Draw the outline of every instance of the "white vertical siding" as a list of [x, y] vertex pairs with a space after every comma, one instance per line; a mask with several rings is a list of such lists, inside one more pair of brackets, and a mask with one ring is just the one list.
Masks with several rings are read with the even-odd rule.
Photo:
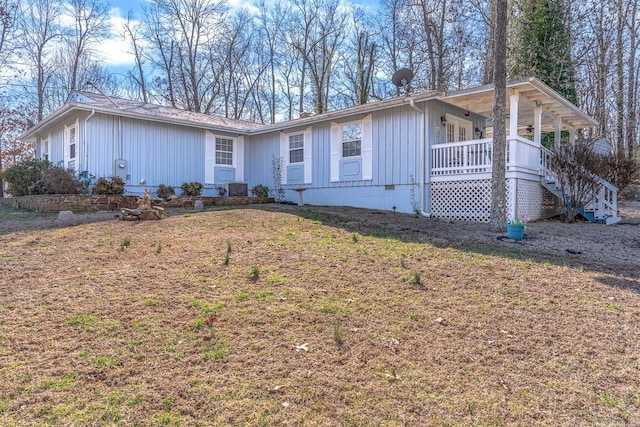
[[361, 150], [362, 172], [362, 180], [371, 180], [373, 176], [373, 166], [372, 162], [373, 154], [372, 127], [372, 117], [369, 113], [362, 121]]
[[215, 137], [213, 133], [206, 131], [205, 154], [205, 177], [204, 184], [214, 184], [215, 180], [215, 176], [214, 172], [215, 168]]
[[281, 182], [285, 184], [288, 182], [288, 174], [287, 174], [289, 162], [289, 134], [282, 132], [280, 132], [279, 156], [283, 161], [282, 167], [280, 172]]
[[304, 151], [303, 149], [304, 157], [304, 184], [312, 184], [313, 159], [312, 154], [313, 141], [312, 140], [312, 128], [308, 127], [304, 132]]
[[244, 166], [245, 162], [244, 157], [245, 153], [244, 146], [244, 136], [238, 136], [234, 142], [233, 152], [234, 160], [233, 162], [236, 169], [235, 177], [236, 181], [244, 182], [245, 178], [244, 171]]
[[[341, 126], [335, 122], [331, 122], [330, 152], [330, 172], [331, 182], [338, 182], [340, 179], [340, 162], [341, 155], [340, 151], [341, 145]], [[321, 159], [317, 159], [316, 163], [321, 165]]]

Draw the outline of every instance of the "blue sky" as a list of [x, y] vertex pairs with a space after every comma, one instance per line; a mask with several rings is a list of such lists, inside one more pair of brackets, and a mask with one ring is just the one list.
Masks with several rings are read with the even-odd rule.
[[[150, 2], [149, 0], [110, 0], [110, 4], [114, 7], [119, 8], [125, 17], [129, 10], [134, 10], [134, 12], [140, 12], [142, 4]], [[347, 0], [351, 3], [355, 3], [367, 6], [377, 7], [378, 3], [378, 0]], [[228, 0], [228, 4], [232, 6], [236, 5], [240, 5], [245, 3], [252, 2], [249, 0]]]
[[[113, 34], [111, 39], [101, 43], [100, 49], [102, 58], [104, 64], [117, 72], [126, 72], [134, 65], [133, 56], [129, 53], [130, 49], [130, 44], [119, 35], [125, 18], [130, 10], [134, 11], [134, 16], [140, 13], [144, 4], [150, 2], [150, 0], [109, 0], [112, 10], [111, 18], [113, 29]], [[355, 3], [375, 9], [377, 8], [380, 0], [343, 0], [346, 2]], [[231, 7], [240, 7], [245, 4], [254, 2], [251, 0], [227, 0], [227, 4]]]

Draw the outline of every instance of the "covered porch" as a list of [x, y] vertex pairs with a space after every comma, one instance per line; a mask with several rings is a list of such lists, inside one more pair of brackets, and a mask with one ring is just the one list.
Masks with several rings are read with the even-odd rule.
[[[578, 130], [595, 126], [596, 122], [560, 95], [535, 78], [508, 84], [506, 165], [507, 193], [507, 217], [514, 217], [525, 214], [535, 220], [558, 213], [558, 195], [551, 184], [553, 175], [549, 167], [550, 152], [542, 144], [542, 135], [553, 132], [553, 145], [559, 146], [564, 131], [566, 142], [574, 143]], [[441, 98], [445, 102], [478, 115], [485, 117], [485, 128], [475, 130], [475, 135], [487, 136], [481, 139], [458, 141], [432, 145], [428, 153], [428, 184], [431, 204], [430, 211], [432, 216], [453, 219], [485, 222], [489, 220], [493, 150], [492, 123], [493, 85], [446, 94]], [[603, 180], [601, 187], [589, 209], [593, 210], [596, 218], [608, 218], [617, 217], [616, 188]]]

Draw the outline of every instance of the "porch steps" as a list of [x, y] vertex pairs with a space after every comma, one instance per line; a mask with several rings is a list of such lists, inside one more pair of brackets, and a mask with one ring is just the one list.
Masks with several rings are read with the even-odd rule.
[[[606, 208], [602, 202], [598, 203], [598, 198], [597, 196], [584, 206], [578, 206], [578, 214], [593, 223], [597, 223], [610, 225], [617, 223], [621, 220], [616, 211]], [[556, 182], [548, 176], [543, 175], [541, 178], [541, 185], [557, 198], [562, 201], [564, 197], [563, 191], [558, 186]], [[614, 199], [614, 205], [617, 205], [617, 191], [612, 195]]]

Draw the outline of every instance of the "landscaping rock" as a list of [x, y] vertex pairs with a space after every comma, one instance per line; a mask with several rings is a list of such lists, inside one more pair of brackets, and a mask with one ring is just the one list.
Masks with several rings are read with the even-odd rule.
[[196, 200], [194, 203], [194, 210], [199, 211], [203, 211], [204, 209], [204, 205], [202, 200]]
[[58, 215], [58, 226], [63, 227], [74, 225], [77, 223], [75, 216], [72, 211], [60, 211]]

